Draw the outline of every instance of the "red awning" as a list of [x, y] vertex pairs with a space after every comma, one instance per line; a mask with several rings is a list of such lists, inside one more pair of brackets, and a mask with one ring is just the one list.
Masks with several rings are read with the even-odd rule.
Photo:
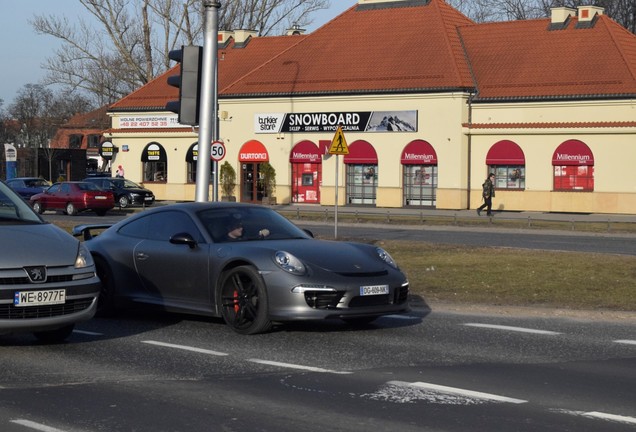
[[366, 141], [362, 140], [358, 140], [348, 145], [349, 154], [344, 156], [344, 164], [377, 164], [378, 160], [376, 151], [371, 144]]
[[252, 140], [245, 143], [241, 148], [239, 155], [239, 162], [268, 162], [269, 158], [268, 153], [264, 145], [260, 142], [256, 140]]
[[569, 140], [562, 143], [555, 151], [553, 155], [552, 162], [553, 166], [572, 165], [579, 165], [594, 166], [594, 158], [592, 152], [586, 144], [578, 140]]
[[311, 141], [306, 140], [300, 142], [295, 145], [291, 151], [289, 159], [290, 163], [321, 163], [322, 161], [321, 154], [319, 150], [318, 146]]
[[437, 155], [431, 144], [423, 140], [414, 140], [407, 145], [404, 149], [401, 156], [401, 163], [404, 165], [437, 165]]
[[507, 140], [502, 140], [493, 145], [488, 152], [486, 159], [486, 164], [491, 165], [525, 165], [525, 157], [523, 151], [515, 142]]

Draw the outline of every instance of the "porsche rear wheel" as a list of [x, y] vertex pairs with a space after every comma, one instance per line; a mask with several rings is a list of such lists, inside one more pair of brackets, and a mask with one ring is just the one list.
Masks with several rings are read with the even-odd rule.
[[265, 332], [272, 326], [269, 317], [268, 298], [264, 282], [256, 269], [251, 266], [240, 266], [227, 271], [221, 278], [220, 290], [222, 313], [225, 322], [237, 333], [249, 335]]

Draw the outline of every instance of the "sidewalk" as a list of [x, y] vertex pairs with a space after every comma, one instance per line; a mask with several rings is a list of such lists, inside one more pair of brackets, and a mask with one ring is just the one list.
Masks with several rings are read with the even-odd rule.
[[[527, 211], [501, 211], [493, 210], [493, 220], [528, 221], [536, 221], [608, 223], [636, 223], [636, 214], [570, 213], [537, 212]], [[358, 206], [337, 206], [338, 215], [363, 215], [383, 216], [389, 219], [396, 216], [407, 216], [415, 218], [425, 218], [472, 219], [489, 220], [484, 211], [479, 217], [475, 209], [467, 210], [455, 210], [420, 208], [394, 208]], [[273, 205], [269, 206], [277, 211], [325, 214], [332, 220], [336, 210], [335, 206], [315, 204], [307, 204], [292, 203]], [[167, 205], [176, 201], [156, 201], [154, 206]], [[135, 207], [130, 210], [141, 210], [143, 207]], [[149, 205], [148, 209], [154, 207]]]
[[[614, 222], [636, 223], [636, 214], [598, 214], [531, 212], [493, 211], [493, 220], [499, 220], [575, 222], [616, 223]], [[450, 210], [434, 209], [390, 208], [338, 206], [338, 214], [352, 214], [385, 216], [389, 217], [396, 216], [405, 216], [426, 218], [439, 217], [466, 219], [489, 219], [483, 211], [481, 216], [477, 215], [476, 210]], [[326, 212], [332, 217], [335, 211], [334, 206], [329, 206], [305, 204], [286, 204], [271, 206], [276, 210], [289, 212], [290, 211], [325, 213]]]

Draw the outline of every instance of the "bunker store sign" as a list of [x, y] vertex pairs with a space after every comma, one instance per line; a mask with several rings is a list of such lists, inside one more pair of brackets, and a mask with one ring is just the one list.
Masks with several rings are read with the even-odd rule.
[[335, 132], [340, 126], [344, 132], [417, 132], [417, 110], [410, 111], [348, 112], [298, 113], [267, 113], [255, 114], [254, 121], [254, 132], [261, 134], [296, 133], [329, 132]]

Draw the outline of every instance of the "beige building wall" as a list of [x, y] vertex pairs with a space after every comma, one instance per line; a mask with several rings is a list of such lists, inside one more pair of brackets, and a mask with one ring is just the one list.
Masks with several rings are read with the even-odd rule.
[[[371, 143], [378, 155], [378, 186], [376, 202], [377, 207], [402, 207], [403, 188], [401, 154], [407, 144], [415, 139], [426, 140], [436, 151], [438, 162], [437, 209], [477, 208], [481, 201], [481, 185], [487, 175], [486, 155], [493, 144], [503, 139], [514, 141], [524, 152], [526, 163], [526, 186], [524, 191], [501, 190], [497, 192], [493, 207], [500, 210], [525, 211], [634, 213], [636, 209], [636, 182], [631, 175], [632, 162], [636, 157], [636, 128], [620, 122], [634, 122], [636, 115], [636, 101], [586, 101], [547, 103], [468, 104], [468, 95], [463, 93], [442, 93], [438, 94], [349, 96], [343, 97], [246, 99], [220, 100], [219, 136], [225, 143], [227, 154], [222, 162], [228, 161], [236, 170], [239, 182], [241, 170], [238, 157], [242, 145], [251, 140], [257, 140], [264, 144], [277, 174], [276, 198], [278, 203], [289, 203], [291, 199], [291, 165], [288, 158], [294, 145], [304, 140], [332, 142], [334, 136], [332, 132], [310, 133], [255, 133], [255, 114], [384, 111], [414, 110], [418, 112], [418, 132], [344, 132], [348, 145], [359, 139]], [[197, 139], [195, 132], [175, 132], [158, 129], [152, 132], [116, 132], [110, 138], [119, 151], [113, 163], [124, 165], [128, 179], [143, 183], [141, 155], [146, 145], [154, 141], [160, 143], [168, 154], [168, 183], [145, 182], [160, 200], [195, 200], [195, 185], [187, 182], [186, 152]], [[554, 192], [552, 158], [555, 149], [563, 142], [574, 138], [585, 143], [594, 155], [594, 192]], [[322, 162], [321, 204], [335, 204], [335, 187], [338, 183], [338, 204], [346, 205], [346, 167], [343, 156], [326, 155]], [[118, 117], [130, 115], [165, 115], [165, 111], [154, 113], [112, 113], [114, 130], [119, 129]], [[471, 117], [475, 127], [462, 127]]]
[[[577, 102], [521, 104], [487, 104], [475, 106], [473, 110], [473, 122], [482, 126], [464, 131], [470, 135], [472, 160], [471, 201], [480, 203], [481, 184], [487, 175], [486, 155], [491, 146], [501, 140], [511, 140], [518, 144], [524, 153], [526, 161], [526, 187], [524, 191], [498, 191], [493, 202], [493, 207], [502, 210], [520, 210], [566, 212], [633, 213], [636, 209], [636, 182], [629, 177], [631, 161], [636, 157], [636, 128], [620, 122], [632, 122], [636, 116], [636, 101], [583, 101]], [[554, 152], [561, 143], [571, 139], [582, 141], [589, 147], [594, 157], [594, 192], [553, 192], [553, 172], [552, 157]], [[482, 127], [487, 124], [497, 125], [490, 128]]]

